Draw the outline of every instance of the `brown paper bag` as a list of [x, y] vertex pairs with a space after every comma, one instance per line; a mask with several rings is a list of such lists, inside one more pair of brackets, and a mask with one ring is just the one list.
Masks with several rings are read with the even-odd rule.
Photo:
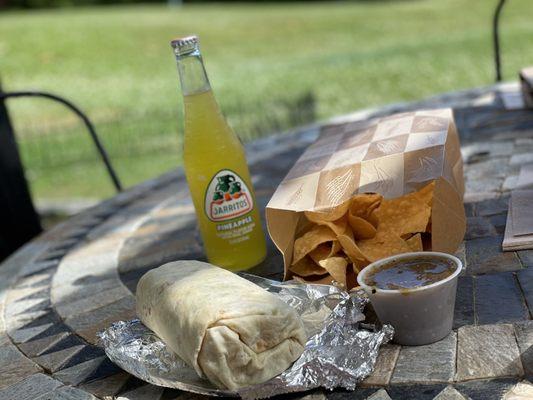
[[292, 276], [287, 267], [291, 264], [295, 235], [305, 221], [302, 211], [318, 211], [337, 206], [355, 194], [376, 192], [388, 199], [394, 198], [413, 192], [434, 181], [435, 185], [431, 218], [432, 224], [431, 250], [454, 253], [464, 238], [466, 223], [463, 201], [464, 189], [463, 168], [459, 140], [451, 109], [439, 109], [398, 114], [383, 118], [324, 127], [319, 137], [300, 157], [279, 186], [267, 206], [266, 211], [267, 224], [271, 238], [283, 255], [286, 280]]

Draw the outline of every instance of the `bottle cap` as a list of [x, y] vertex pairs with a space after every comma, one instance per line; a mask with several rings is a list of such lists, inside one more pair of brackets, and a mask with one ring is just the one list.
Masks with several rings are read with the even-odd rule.
[[199, 38], [195, 34], [190, 36], [176, 38], [171, 41], [171, 46], [173, 47], [175, 55], [178, 56], [186, 55], [198, 50], [199, 42]]

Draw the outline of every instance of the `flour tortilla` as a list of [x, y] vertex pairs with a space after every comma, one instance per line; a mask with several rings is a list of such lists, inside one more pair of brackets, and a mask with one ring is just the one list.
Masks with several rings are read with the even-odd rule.
[[201, 376], [206, 377], [218, 387], [232, 390], [266, 381], [284, 371], [302, 354], [307, 338], [302, 321], [293, 309], [274, 295], [254, 284], [230, 272], [203, 262], [186, 260], [169, 263], [148, 272], [141, 279], [137, 287], [137, 313], [142, 322], [157, 334], [163, 341]]

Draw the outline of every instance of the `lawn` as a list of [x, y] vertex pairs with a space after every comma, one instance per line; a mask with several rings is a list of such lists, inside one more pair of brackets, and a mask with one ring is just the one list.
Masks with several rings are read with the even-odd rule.
[[[291, 127], [368, 107], [399, 101], [418, 99], [441, 92], [488, 84], [493, 80], [490, 20], [496, 0], [425, 0], [353, 2], [199, 5], [170, 8], [164, 5], [99, 7], [35, 11], [0, 12], [0, 74], [6, 89], [38, 88], [61, 94], [77, 103], [94, 121], [121, 178], [127, 186], [157, 175], [181, 163], [180, 139], [182, 115], [177, 73], [169, 43], [170, 38], [191, 33], [200, 34], [205, 63], [217, 97], [231, 124], [243, 140], [279, 132]], [[33, 194], [38, 198], [108, 197], [113, 190], [82, 127], [76, 119], [62, 108], [40, 100], [9, 100]], [[513, 0], [505, 7], [502, 25], [505, 79], [515, 79], [519, 67], [533, 64], [533, 27], [530, 0]]]

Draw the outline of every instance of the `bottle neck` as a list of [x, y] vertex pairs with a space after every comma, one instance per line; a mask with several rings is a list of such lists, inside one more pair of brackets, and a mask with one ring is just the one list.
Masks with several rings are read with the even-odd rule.
[[178, 55], [176, 56], [182, 92], [184, 96], [202, 93], [211, 90], [210, 84], [207, 76], [200, 52], [197, 50], [193, 52], [185, 55]]

